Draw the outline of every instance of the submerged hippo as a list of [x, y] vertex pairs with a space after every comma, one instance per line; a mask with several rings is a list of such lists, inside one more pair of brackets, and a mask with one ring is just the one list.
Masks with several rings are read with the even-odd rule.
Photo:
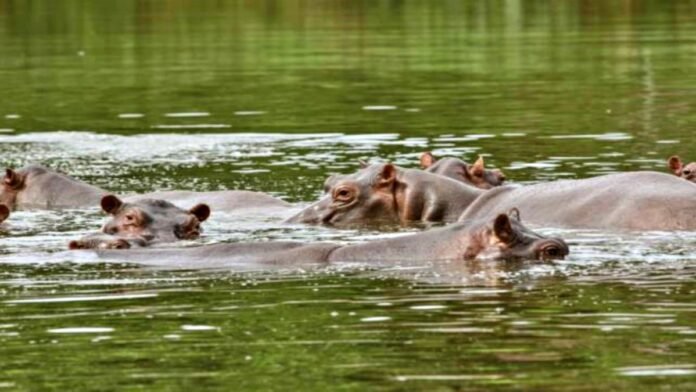
[[[92, 207], [98, 206], [102, 198], [111, 192], [85, 183], [69, 176], [44, 167], [39, 165], [30, 165], [18, 170], [7, 169], [0, 190], [0, 202], [6, 205], [11, 209], [54, 209]], [[127, 201], [135, 201], [147, 199], [164, 199], [187, 209], [204, 202], [217, 211], [231, 211], [239, 209], [255, 208], [290, 207], [289, 203], [260, 192], [242, 191], [221, 191], [203, 192], [181, 191], [164, 191], [123, 197]]]
[[[174, 268], [232, 268], [236, 266], [265, 265], [280, 265], [289, 266], [305, 264], [322, 264], [340, 262], [366, 262], [400, 264], [429, 262], [433, 263], [470, 260], [510, 260], [527, 259], [548, 261], [562, 259], [569, 253], [567, 244], [561, 239], [544, 237], [528, 229], [519, 220], [514, 210], [511, 214], [499, 214], [493, 220], [454, 224], [446, 227], [406, 236], [354, 245], [343, 245], [328, 243], [307, 244], [292, 242], [238, 243], [225, 243], [188, 248], [168, 249], [139, 249], [124, 251], [98, 251], [101, 258]], [[96, 246], [99, 250], [105, 247]]]
[[494, 216], [496, 212], [503, 211], [512, 207], [518, 207], [528, 223], [548, 226], [578, 228], [634, 230], [696, 230], [696, 187], [692, 184], [670, 175], [654, 172], [628, 172], [605, 175], [586, 179], [555, 181], [520, 187], [510, 186], [498, 187], [488, 191], [477, 198], [462, 214], [460, 221], [472, 219], [485, 219]]
[[421, 155], [420, 160], [421, 168], [431, 173], [441, 175], [479, 188], [488, 189], [502, 185], [506, 178], [502, 171], [498, 169], [486, 169], [483, 157], [481, 155], [472, 166], [460, 159], [448, 157], [446, 158], [436, 159], [431, 152], [426, 152]]
[[692, 162], [688, 164], [684, 164], [679, 156], [671, 156], [668, 161], [668, 166], [671, 172], [677, 176], [689, 181], [696, 183], [696, 162]]
[[400, 168], [388, 163], [370, 164], [351, 175], [335, 175], [329, 178], [325, 184], [326, 194], [318, 201], [308, 206], [286, 222], [293, 223], [324, 224], [335, 226], [366, 225], [371, 224], [407, 224], [413, 222], [454, 222], [465, 209], [484, 191], [438, 175], [418, 170]]
[[90, 206], [97, 206], [100, 200], [107, 192], [99, 188], [84, 183], [65, 175], [38, 165], [30, 165], [18, 170], [7, 169], [0, 188], [0, 203], [4, 204], [11, 209], [26, 208], [47, 209], [76, 208]]
[[148, 242], [169, 242], [179, 240], [188, 240], [198, 238], [202, 232], [201, 225], [210, 215], [210, 207], [205, 204], [198, 204], [188, 210], [182, 209], [167, 201], [155, 199], [143, 199], [132, 202], [125, 202], [113, 195], [107, 195], [102, 198], [100, 203], [103, 210], [113, 217], [102, 228], [103, 233], [131, 239], [141, 239]]
[[135, 237], [123, 237], [101, 233], [94, 233], [77, 240], [69, 241], [68, 248], [72, 250], [81, 249], [129, 249], [135, 247], [143, 247], [148, 245], [148, 241], [143, 238]]
[[386, 222], [402, 224], [417, 221], [452, 221], [452, 215], [461, 210], [462, 214], [457, 220], [491, 218], [497, 213], [518, 206], [528, 223], [561, 227], [630, 230], [696, 230], [696, 188], [690, 183], [669, 175], [653, 172], [633, 172], [612, 174], [587, 179], [554, 181], [527, 186], [502, 186], [487, 190], [482, 190], [436, 175], [416, 170], [401, 169], [389, 164], [374, 164], [353, 174], [335, 177], [331, 180], [329, 192], [321, 199], [291, 218], [290, 222], [307, 223], [320, 223], [337, 226]]

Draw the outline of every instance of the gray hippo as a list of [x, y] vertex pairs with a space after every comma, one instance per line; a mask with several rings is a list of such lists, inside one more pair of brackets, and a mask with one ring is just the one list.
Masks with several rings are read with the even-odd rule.
[[521, 211], [526, 222], [537, 225], [574, 228], [631, 230], [696, 230], [696, 186], [692, 183], [684, 181], [674, 176], [655, 172], [627, 172], [605, 175], [586, 179], [554, 181], [525, 186], [505, 186], [492, 189], [478, 197], [462, 214], [459, 220], [484, 219], [514, 206]]
[[[494, 217], [499, 212], [518, 206], [528, 223], [557, 227], [632, 230], [696, 230], [696, 188], [693, 184], [665, 174], [654, 172], [633, 172], [612, 174], [587, 179], [555, 181], [526, 186], [504, 186], [483, 190], [436, 175], [416, 170], [398, 168], [390, 164], [373, 164], [351, 175], [334, 177], [329, 184], [330, 188], [326, 195], [291, 218], [289, 222], [325, 224], [336, 226], [362, 225], [371, 223], [448, 222], [460, 220]], [[458, 219], [452, 217], [460, 212]]]
[[306, 207], [296, 215], [288, 219], [288, 223], [323, 224], [335, 226], [343, 226], [385, 224], [407, 224], [415, 222], [455, 222], [463, 211], [481, 194], [485, 191], [442, 176], [414, 169], [404, 169], [388, 163], [370, 164], [351, 175], [333, 175], [325, 182], [325, 195], [318, 201]]
[[[11, 209], [57, 209], [91, 207], [99, 205], [102, 198], [111, 192], [77, 180], [69, 176], [39, 165], [30, 165], [18, 170], [7, 169], [0, 190], [0, 203], [4, 204]], [[164, 199], [188, 209], [204, 202], [217, 211], [231, 211], [242, 208], [285, 208], [292, 207], [289, 203], [260, 192], [242, 191], [219, 191], [203, 192], [181, 191], [165, 191], [145, 194], [125, 196], [124, 200], [133, 202], [146, 199]]]
[[143, 238], [133, 237], [122, 237], [114, 235], [101, 233], [94, 233], [77, 240], [73, 240], [69, 242], [68, 247], [70, 250], [85, 249], [127, 249], [147, 246], [148, 242]]
[[198, 238], [202, 232], [201, 223], [208, 219], [211, 211], [209, 206], [205, 204], [198, 204], [187, 210], [181, 208], [168, 201], [156, 199], [141, 199], [131, 202], [125, 202], [114, 195], [105, 195], [100, 202], [103, 211], [111, 215], [111, 219], [103, 226], [102, 232], [111, 235], [132, 239], [140, 239], [148, 243], [157, 242], [170, 242], [178, 240], [189, 240]]
[[696, 183], [696, 162], [692, 162], [688, 164], [684, 164], [679, 156], [671, 156], [668, 161], [668, 166], [671, 172], [677, 176], [689, 181]]
[[[223, 243], [196, 247], [161, 249], [104, 250], [129, 246], [104, 246], [99, 245], [99, 241], [88, 244], [96, 248], [101, 259], [111, 259], [170, 268], [230, 268], [236, 265], [270, 265], [321, 264], [343, 262], [403, 263], [414, 262], [445, 262], [469, 260], [539, 260], [546, 261], [562, 259], [569, 254], [568, 246], [562, 239], [544, 237], [528, 229], [522, 224], [516, 211], [512, 210], [509, 214], [500, 214], [491, 220], [453, 224], [449, 226], [415, 234], [354, 245], [344, 245], [328, 243], [309, 244], [293, 242]], [[102, 238], [106, 242], [113, 243], [114, 239]], [[70, 245], [75, 249], [82, 248]]]
[[437, 160], [431, 152], [426, 152], [421, 155], [420, 160], [421, 168], [430, 173], [441, 175], [482, 189], [489, 189], [503, 184], [506, 178], [502, 171], [498, 169], [486, 169], [483, 157], [479, 156], [475, 163], [471, 165], [458, 158], [446, 157]]

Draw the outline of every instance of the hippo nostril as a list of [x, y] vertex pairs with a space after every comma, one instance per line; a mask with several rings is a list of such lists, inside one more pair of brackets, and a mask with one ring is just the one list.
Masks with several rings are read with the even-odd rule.
[[688, 176], [692, 173], [691, 170], [683, 170], [682, 173], [683, 175]]

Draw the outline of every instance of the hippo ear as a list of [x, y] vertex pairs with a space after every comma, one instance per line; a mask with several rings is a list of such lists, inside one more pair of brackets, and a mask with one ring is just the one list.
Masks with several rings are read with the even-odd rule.
[[485, 165], [484, 160], [482, 156], [479, 156], [475, 163], [469, 168], [469, 171], [472, 176], [479, 177], [483, 177], [485, 168]]
[[369, 165], [369, 163], [367, 161], [360, 159], [358, 161], [361, 169], [367, 168]]
[[509, 217], [518, 221], [519, 222], [521, 222], [521, 218], [519, 209], [515, 207], [513, 207], [507, 213]]
[[102, 210], [109, 214], [114, 215], [122, 207], [123, 203], [119, 198], [114, 195], [105, 195], [101, 200], [101, 204]]
[[683, 163], [679, 156], [674, 156], [670, 157], [668, 161], [668, 166], [671, 171], [677, 176], [681, 175], [681, 172], [683, 167]]
[[206, 204], [198, 204], [190, 209], [189, 212], [193, 214], [197, 218], [199, 222], [203, 222], [204, 221], [209, 217], [211, 212], [210, 207]]
[[390, 163], [386, 163], [383, 167], [379, 175], [379, 185], [384, 186], [390, 185], [396, 180], [397, 172], [396, 167]]
[[17, 188], [21, 185], [22, 181], [21, 175], [17, 173], [17, 172], [10, 168], [6, 168], [6, 174], [4, 178], [4, 183], [9, 186], [13, 188]]
[[509, 216], [506, 214], [501, 214], [496, 217], [494, 224], [494, 232], [498, 239], [504, 243], [510, 243], [514, 235], [512, 225]]
[[4, 204], [0, 204], [0, 223], [4, 221], [9, 217], [10, 213], [10, 209]]
[[436, 159], [431, 152], [424, 152], [420, 157], [420, 165], [422, 169], [427, 169], [434, 164], [435, 164], [436, 160]]

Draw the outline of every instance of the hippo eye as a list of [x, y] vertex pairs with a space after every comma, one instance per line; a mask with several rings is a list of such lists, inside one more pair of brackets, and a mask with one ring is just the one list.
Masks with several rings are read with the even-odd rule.
[[345, 188], [339, 188], [334, 192], [333, 196], [334, 200], [344, 202], [348, 202], [352, 200], [354, 196], [353, 193], [352, 189], [343, 187]]
[[555, 246], [547, 246], [549, 247], [545, 247], [542, 251], [545, 256], [549, 257], [554, 258], [562, 256], [562, 250], [559, 248]]

